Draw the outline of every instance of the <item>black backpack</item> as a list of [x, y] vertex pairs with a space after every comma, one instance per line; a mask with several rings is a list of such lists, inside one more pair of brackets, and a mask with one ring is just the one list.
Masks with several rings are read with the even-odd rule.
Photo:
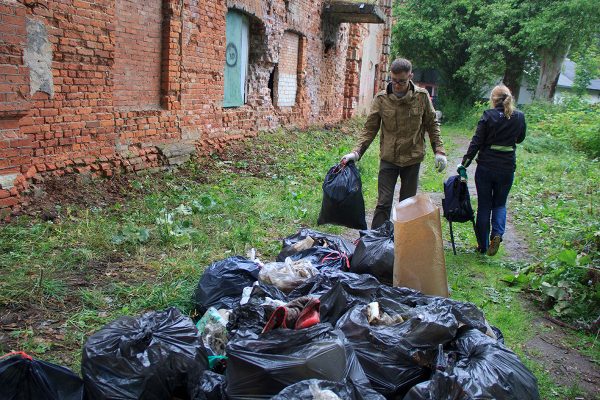
[[449, 222], [453, 252], [456, 256], [456, 252], [452, 224], [454, 222], [464, 222], [471, 221], [475, 231], [475, 225], [474, 212], [470, 202], [470, 197], [467, 184], [466, 179], [462, 179], [460, 175], [455, 175], [448, 178], [444, 183], [444, 199], [442, 199], [443, 215]]

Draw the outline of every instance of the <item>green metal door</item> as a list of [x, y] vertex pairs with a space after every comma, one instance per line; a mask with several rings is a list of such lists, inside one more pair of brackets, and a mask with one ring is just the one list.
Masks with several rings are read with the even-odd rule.
[[225, 61], [224, 84], [224, 107], [234, 107], [243, 105], [245, 96], [245, 86], [248, 58], [248, 38], [249, 24], [247, 16], [234, 10], [229, 10], [226, 16], [226, 44]]

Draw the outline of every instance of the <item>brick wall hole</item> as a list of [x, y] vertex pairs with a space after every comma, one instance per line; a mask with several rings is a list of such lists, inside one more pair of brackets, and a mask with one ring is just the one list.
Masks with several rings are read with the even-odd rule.
[[116, 0], [115, 38], [116, 42], [115, 50], [113, 102], [115, 107], [121, 110], [143, 110], [160, 108], [161, 96], [161, 70], [162, 4], [162, 0], [146, 0], [142, 2], [131, 0]]

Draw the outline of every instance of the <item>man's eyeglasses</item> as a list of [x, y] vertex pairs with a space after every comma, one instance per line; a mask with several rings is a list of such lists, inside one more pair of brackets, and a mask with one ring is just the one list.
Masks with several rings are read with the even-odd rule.
[[391, 78], [390, 77], [389, 82], [395, 83], [393, 84], [403, 85], [409, 82], [409, 79], [402, 79], [398, 80]]

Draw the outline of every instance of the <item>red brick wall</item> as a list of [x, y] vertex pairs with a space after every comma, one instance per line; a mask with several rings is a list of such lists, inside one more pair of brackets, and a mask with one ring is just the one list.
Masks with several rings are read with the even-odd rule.
[[362, 47], [362, 40], [368, 32], [366, 28], [361, 24], [352, 24], [350, 28], [349, 37], [349, 41], [346, 59], [346, 71], [344, 87], [344, 118], [349, 118], [353, 116], [357, 103], [360, 87], [360, 74]]
[[[116, 173], [176, 165], [194, 152], [202, 153], [217, 150], [227, 142], [280, 126], [304, 126], [339, 121], [342, 117], [349, 25], [343, 24], [338, 28], [336, 46], [326, 49], [323, 42], [321, 14], [322, 0], [255, 0], [175, 1], [108, 0], [86, 1], [80, 0], [27, 2], [29, 6], [13, 0], [0, 0], [0, 144], [0, 214], [9, 207], [16, 212], [31, 185], [41, 184], [46, 176], [74, 173], [108, 176]], [[232, 7], [247, 13], [251, 19], [247, 103], [237, 108], [224, 109], [225, 14]], [[278, 108], [272, 104], [269, 77], [280, 60], [279, 46], [286, 30], [298, 34], [298, 86], [295, 106]], [[24, 52], [29, 47], [27, 28], [32, 20], [37, 26], [36, 41], [50, 65], [40, 81], [26, 65]], [[131, 71], [134, 63], [136, 74], [125, 80], [127, 67]]]
[[26, 99], [29, 88], [28, 72], [23, 64], [23, 46], [26, 41], [25, 8], [21, 7], [12, 7], [6, 4], [0, 3], [0, 36], [2, 39], [0, 46], [0, 115], [14, 115], [23, 113], [29, 108]]
[[28, 99], [29, 95], [29, 71], [22, 60], [26, 41], [26, 8], [5, 2], [0, 2], [0, 178], [0, 210], [16, 207], [19, 201], [18, 195], [24, 188], [24, 178], [21, 174], [22, 170], [26, 172], [23, 166], [30, 163], [33, 153], [31, 139], [21, 133], [19, 120], [26, 115], [30, 106]]
[[162, 12], [162, 0], [147, 0], [143, 2], [132, 0], [116, 0], [115, 51], [113, 73], [114, 78], [113, 101], [114, 107], [121, 110], [134, 109], [132, 110], [156, 109], [160, 107], [161, 60]]

